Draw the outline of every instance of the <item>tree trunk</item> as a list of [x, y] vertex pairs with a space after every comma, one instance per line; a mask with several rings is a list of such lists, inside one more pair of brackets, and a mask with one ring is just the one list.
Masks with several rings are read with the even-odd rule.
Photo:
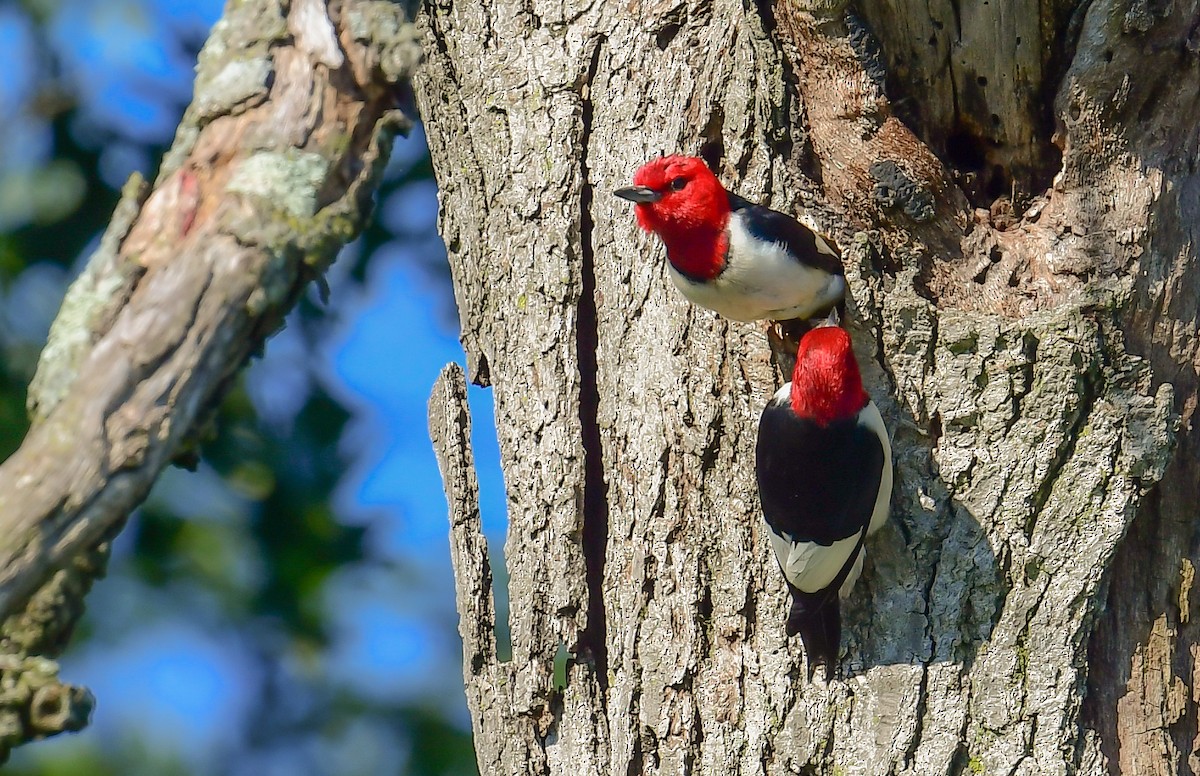
[[[733, 2], [729, 0], [605, 3], [425, 0], [426, 65], [414, 80], [431, 143], [471, 379], [493, 387], [509, 507], [508, 566], [513, 658], [498, 660], [490, 570], [479, 527], [461, 375], [444, 372], [431, 399], [431, 425], [449, 496], [466, 681], [482, 774], [1002, 773], [1007, 774], [1193, 773], [1197, 723], [1190, 591], [1198, 548], [1194, 516], [1200, 480], [1191, 421], [1197, 394], [1198, 63], [1200, 3], [1139, 0], [1041, 3], [865, 2]], [[851, 291], [850, 324], [867, 383], [893, 434], [897, 477], [890, 526], [868, 544], [867, 568], [845, 611], [843, 681], [806, 683], [801, 646], [783, 635], [786, 595], [763, 534], [751, 470], [757, 414], [779, 383], [760, 326], [732, 323], [689, 305], [664, 281], [662, 248], [637, 230], [628, 205], [610, 196], [648, 156], [674, 152], [703, 154], [736, 191], [786, 211], [804, 210], [839, 237]]]
[[194, 97], [152, 188], [133, 178], [99, 247], [64, 299], [28, 394], [33, 426], [21, 446], [0, 469], [0, 762], [17, 743], [85, 726], [92, 707], [91, 693], [59, 682], [54, 657], [65, 647], [91, 583], [105, 568], [109, 542], [171, 461], [190, 458], [212, 410], [240, 370], [299, 297], [365, 222], [394, 131], [409, 123], [396, 106], [421, 53], [412, 27], [399, 4], [377, 0], [232, 2], [200, 54]]

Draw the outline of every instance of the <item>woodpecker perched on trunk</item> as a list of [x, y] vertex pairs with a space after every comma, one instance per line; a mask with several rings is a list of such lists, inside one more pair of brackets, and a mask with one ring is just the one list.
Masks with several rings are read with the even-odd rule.
[[758, 430], [756, 470], [760, 499], [775, 555], [784, 575], [793, 600], [785, 626], [788, 637], [800, 633], [807, 655], [810, 677], [817, 664], [825, 664], [827, 676], [836, 664], [840, 641], [839, 597], [847, 597], [862, 570], [865, 537], [879, 529], [887, 520], [893, 475], [889, 436], [878, 409], [865, 392], [847, 331], [835, 325], [819, 325], [805, 334], [799, 345], [793, 379], [776, 393], [762, 413]]
[[635, 212], [641, 228], [658, 235], [666, 247], [670, 277], [678, 289], [692, 302], [738, 321], [807, 319], [841, 304], [845, 293], [845, 280], [839, 254], [829, 241], [791, 217], [750, 202], [726, 190], [701, 158], [669, 155], [649, 161], [634, 173], [633, 186], [616, 190], [615, 195], [636, 203]]

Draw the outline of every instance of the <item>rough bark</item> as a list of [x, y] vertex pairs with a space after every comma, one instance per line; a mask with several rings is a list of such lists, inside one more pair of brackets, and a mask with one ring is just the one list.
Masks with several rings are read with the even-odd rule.
[[107, 544], [165, 466], [188, 453], [211, 409], [302, 292], [361, 228], [394, 131], [408, 121], [397, 111], [398, 97], [421, 53], [412, 27], [398, 4], [365, 0], [271, 2], [232, 2], [200, 55], [194, 97], [153, 188], [132, 180], [99, 249], [67, 294], [28, 394], [34, 425], [22, 445], [0, 468], [0, 644], [4, 649], [0, 701], [0, 753], [25, 740], [84, 725], [92, 703], [85, 690], [57, 685], [54, 663], [36, 656], [57, 654], [67, 640], [91, 581], [104, 570]]
[[[463, 392], [446, 376], [434, 392], [433, 422], [450, 500], [467, 684], [482, 773], [878, 773], [963, 774], [1186, 773], [1197, 730], [1193, 673], [1196, 462], [1190, 420], [1196, 397], [1197, 56], [1197, 3], [918, 4], [821, 2], [739, 3], [726, 0], [619, 4], [425, 0], [426, 65], [415, 82], [429, 131], [471, 378], [493, 386], [511, 521], [506, 546], [514, 657], [498, 661], [462, 421]], [[840, 236], [852, 293], [851, 324], [869, 387], [893, 431], [897, 476], [890, 527], [868, 545], [867, 569], [846, 611], [845, 680], [806, 685], [800, 646], [783, 639], [784, 593], [760, 527], [751, 469], [756, 414], [777, 384], [761, 331], [686, 305], [663, 278], [661, 250], [611, 194], [647, 156], [678, 151], [703, 154], [738, 193], [807, 214]], [[555, 680], [554, 663], [565, 653], [565, 679]]]

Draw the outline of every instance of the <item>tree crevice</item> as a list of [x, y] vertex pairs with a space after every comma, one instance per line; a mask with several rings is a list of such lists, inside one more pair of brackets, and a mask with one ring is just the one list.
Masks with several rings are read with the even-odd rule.
[[609, 524], [607, 488], [599, 418], [600, 396], [598, 370], [599, 325], [596, 292], [596, 273], [593, 243], [594, 224], [593, 209], [594, 188], [588, 163], [594, 110], [592, 92], [604, 46], [604, 38], [599, 38], [594, 43], [581, 93], [582, 99], [580, 149], [580, 262], [581, 284], [577, 313], [576, 346], [580, 382], [579, 397], [579, 417], [584, 455], [584, 490], [582, 498], [582, 547], [585, 564], [588, 601], [587, 622], [580, 638], [582, 649], [592, 661], [600, 691], [602, 708], [608, 685], [607, 624], [604, 595], [605, 564], [608, 544]]

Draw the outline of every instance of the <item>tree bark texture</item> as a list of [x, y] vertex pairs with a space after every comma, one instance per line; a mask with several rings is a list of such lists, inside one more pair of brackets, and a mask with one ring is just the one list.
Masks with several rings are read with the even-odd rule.
[[[431, 400], [431, 425], [449, 495], [467, 688], [482, 774], [1014, 774], [1193, 773], [1197, 728], [1192, 581], [1197, 558], [1196, 359], [1200, 3], [1115, 0], [1010, 3], [669, 0], [625, 3], [425, 0], [422, 18], [427, 62], [414, 81], [428, 127], [471, 379], [493, 386], [510, 521], [507, 543], [512, 660], [497, 659], [490, 570], [479, 532], [461, 376], [444, 373]], [[839, 237], [851, 291], [850, 324], [867, 383], [893, 434], [897, 477], [890, 526], [869, 543], [866, 569], [845, 610], [843, 679], [807, 684], [800, 645], [783, 637], [786, 596], [761, 526], [752, 473], [756, 416], [779, 383], [759, 325], [731, 323], [685, 303], [664, 278], [662, 247], [638, 231], [628, 206], [610, 196], [651, 155], [701, 153], [735, 191], [784, 211], [803, 212]]]
[[238, 371], [279, 325], [298, 296], [362, 227], [393, 133], [408, 122], [397, 109], [399, 95], [421, 55], [414, 28], [398, 4], [367, 0], [270, 2], [231, 2], [200, 55], [194, 97], [153, 187], [131, 180], [109, 228], [82, 276], [70, 287], [28, 393], [33, 426], [22, 447], [0, 466], [0, 637], [4, 691], [0, 691], [0, 752], [24, 740], [84, 725], [92, 702], [85, 690], [60, 686], [51, 698], [44, 679], [57, 673], [51, 657], [63, 648], [92, 579], [103, 571], [108, 544], [165, 466], [196, 444], [208, 415]]

